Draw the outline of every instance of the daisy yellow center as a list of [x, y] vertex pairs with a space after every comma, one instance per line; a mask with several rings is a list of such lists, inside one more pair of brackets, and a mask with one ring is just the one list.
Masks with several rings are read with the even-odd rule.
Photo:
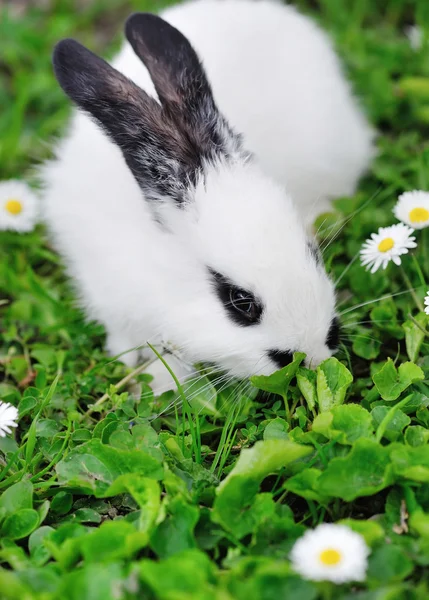
[[422, 207], [417, 207], [413, 209], [412, 209], [409, 214], [409, 218], [412, 223], [420, 223], [429, 220], [429, 211], [426, 209]]
[[319, 556], [319, 559], [322, 564], [328, 566], [334, 566], [340, 563], [342, 556], [339, 551], [331, 548], [329, 548], [322, 551]]
[[394, 247], [394, 240], [390, 237], [383, 239], [378, 245], [378, 250], [381, 252], [386, 252], [390, 250]]
[[5, 206], [6, 211], [13, 215], [17, 215], [21, 213], [23, 208], [22, 204], [19, 200], [15, 199], [10, 199], [6, 201]]

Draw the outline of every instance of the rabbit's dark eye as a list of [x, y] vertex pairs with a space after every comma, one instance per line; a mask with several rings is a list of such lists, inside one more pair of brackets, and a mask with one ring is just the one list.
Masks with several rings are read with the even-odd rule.
[[259, 323], [263, 310], [263, 306], [261, 302], [257, 300], [252, 293], [236, 286], [228, 279], [210, 268], [210, 272], [213, 278], [217, 295], [223, 304], [228, 314], [233, 321], [243, 326], [253, 325]]
[[230, 292], [230, 301], [233, 308], [240, 313], [251, 322], [254, 322], [258, 320], [261, 313], [260, 305], [257, 303], [253, 295], [246, 291], [235, 287], [231, 287]]

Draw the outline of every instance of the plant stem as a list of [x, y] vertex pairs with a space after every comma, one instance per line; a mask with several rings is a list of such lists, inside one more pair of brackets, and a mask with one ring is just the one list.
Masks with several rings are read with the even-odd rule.
[[[197, 463], [201, 463], [201, 436], [196, 434], [196, 427], [194, 424], [192, 417], [192, 411], [182, 386], [171, 368], [159, 352], [149, 343], [147, 343], [148, 347], [153, 351], [156, 356], [163, 364], [173, 379], [183, 403], [184, 412], [186, 415], [188, 421], [191, 434], [193, 447], [195, 456], [195, 460]], [[184, 427], [183, 429], [183, 436], [184, 434]]]
[[42, 477], [51, 470], [52, 467], [56, 465], [56, 464], [63, 455], [64, 452], [71, 433], [72, 421], [69, 421], [68, 428], [67, 428], [63, 443], [59, 451], [48, 465], [41, 471], [30, 478], [30, 482], [35, 482]]
[[291, 427], [291, 412], [286, 394], [284, 394], [283, 397], [285, 408], [285, 414], [287, 422], [289, 426], [290, 429]]
[[320, 589], [323, 600], [332, 600], [334, 596], [334, 587], [332, 583], [327, 581], [325, 581], [318, 584], [320, 585], [319, 589]]
[[417, 327], [421, 332], [425, 334], [425, 336], [429, 337], [429, 331], [422, 326], [410, 313], [408, 316], [408, 317]]
[[[114, 393], [116, 393], [122, 388], [130, 381], [136, 376], [143, 372], [149, 366], [158, 359], [154, 358], [147, 361], [138, 367], [128, 374], [114, 386]], [[106, 392], [103, 396], [92, 405], [88, 409], [84, 414], [83, 417], [89, 416], [93, 412], [107, 400], [110, 398], [110, 392]]]
[[413, 254], [412, 256], [413, 262], [419, 277], [421, 283], [423, 287], [426, 287], [426, 283], [424, 275], [417, 259], [415, 255]]
[[428, 228], [424, 228], [422, 231], [422, 235], [423, 257], [423, 261], [424, 269], [427, 274], [429, 273], [429, 235]]
[[416, 294], [414, 288], [413, 288], [409, 279], [402, 266], [401, 265], [400, 269], [406, 285], [414, 300], [419, 311], [423, 312], [424, 310], [423, 306], [420, 300]]

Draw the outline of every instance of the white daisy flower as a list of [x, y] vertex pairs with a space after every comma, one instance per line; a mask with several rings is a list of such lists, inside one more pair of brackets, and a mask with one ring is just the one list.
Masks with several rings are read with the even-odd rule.
[[372, 234], [370, 239], [365, 242], [360, 252], [361, 258], [361, 263], [369, 269], [371, 269], [371, 273], [375, 273], [381, 266], [385, 269], [391, 260], [397, 265], [401, 264], [400, 256], [407, 253], [409, 249], [417, 246], [414, 235], [412, 238], [413, 229], [402, 223], [400, 223], [387, 227], [379, 228], [378, 232]]
[[27, 184], [21, 181], [15, 180], [0, 182], [0, 230], [7, 230], [9, 229], [21, 232], [31, 231], [34, 227], [37, 221], [38, 213], [38, 198]]
[[11, 433], [11, 428], [17, 427], [18, 412], [17, 408], [8, 403], [0, 402], [0, 437], [5, 437], [6, 435]]
[[426, 314], [429, 315], [429, 291], [428, 291], [426, 296], [424, 300], [425, 308], [425, 310], [424, 308]]
[[398, 197], [398, 201], [393, 210], [393, 212], [396, 218], [406, 224], [415, 229], [422, 229], [429, 226], [429, 192], [414, 190], [415, 191], [405, 192]]
[[362, 536], [353, 531], [348, 526], [332, 524], [321, 524], [313, 530], [308, 530], [293, 546], [290, 557], [294, 570], [304, 578], [316, 581], [331, 581], [337, 584], [353, 581], [365, 581], [367, 566], [367, 558], [370, 552]]

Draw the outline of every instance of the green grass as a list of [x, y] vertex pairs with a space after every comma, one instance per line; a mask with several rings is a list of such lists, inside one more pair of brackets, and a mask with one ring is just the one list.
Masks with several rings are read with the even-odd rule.
[[[428, 595], [429, 533], [429, 320], [418, 308], [429, 286], [429, 231], [418, 232], [419, 249], [397, 266], [371, 276], [354, 259], [364, 240], [379, 227], [395, 222], [391, 210], [400, 192], [416, 188], [429, 189], [429, 43], [414, 51], [403, 33], [407, 24], [418, 22], [429, 35], [429, 3], [424, 0], [300, 0], [298, 4], [330, 30], [368, 115], [379, 130], [379, 154], [355, 197], [335, 201], [335, 212], [317, 222], [326, 265], [337, 283], [344, 336], [340, 353], [312, 374], [300, 366], [301, 355], [281, 373], [232, 389], [203, 377], [196, 387], [185, 386], [177, 404], [170, 393], [158, 399], [151, 394], [149, 377], [105, 356], [103, 327], [84, 321], [62, 267], [41, 226], [30, 234], [0, 233], [0, 376], [0, 398], [19, 407], [19, 426], [15, 435], [0, 439], [0, 599], [16, 600], [77, 600], [152, 599], [243, 600], [356, 598], [362, 600], [426, 599]], [[50, 155], [50, 141], [62, 132], [70, 108], [51, 73], [50, 54], [57, 39], [75, 36], [95, 50], [111, 54], [118, 48], [122, 23], [129, 12], [160, 7], [159, 2], [113, 0], [85, 1], [60, 0], [54, 3], [32, 3], [17, 17], [19, 2], [0, 9], [0, 177], [33, 179], [34, 167]], [[302, 580], [292, 572], [287, 558], [295, 541], [308, 527], [343, 520], [363, 535], [371, 549], [367, 581], [333, 587]]]

